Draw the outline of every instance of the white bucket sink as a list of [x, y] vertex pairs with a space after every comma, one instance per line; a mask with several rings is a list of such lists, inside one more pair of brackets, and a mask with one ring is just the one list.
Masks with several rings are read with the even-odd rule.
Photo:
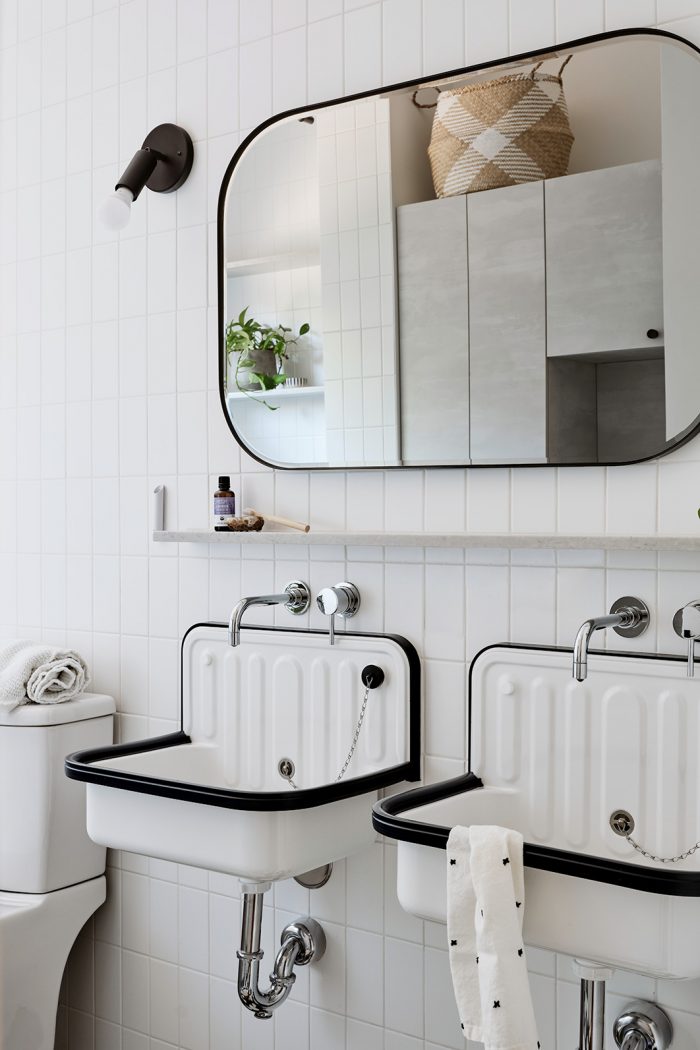
[[[418, 657], [410, 643], [395, 637], [342, 633], [331, 648], [326, 633], [243, 627], [240, 647], [228, 646], [225, 625], [213, 624], [191, 628], [182, 644], [182, 729], [177, 734], [71, 755], [66, 763], [67, 775], [87, 782], [87, 828], [91, 839], [104, 845], [236, 875], [246, 880], [265, 882], [298, 874], [362, 849], [374, 839], [370, 813], [380, 787], [419, 778], [420, 673]], [[380, 665], [386, 676], [381, 686], [370, 693], [366, 716], [355, 754], [342, 780], [336, 781], [351, 745], [363, 698], [361, 671], [366, 664]], [[295, 789], [278, 771], [282, 758], [293, 762]]]
[[665, 864], [644, 858], [610, 827], [610, 815], [619, 808], [633, 814], [636, 824], [634, 836], [649, 852], [659, 856], [679, 855], [700, 838], [700, 680], [686, 679], [684, 659], [592, 653], [586, 683], [571, 680], [571, 651], [502, 646], [487, 649], [475, 659], [470, 675], [472, 773], [444, 783], [414, 789], [375, 804], [374, 828], [398, 841], [398, 896], [403, 908], [419, 917], [446, 922], [445, 848], [449, 831], [454, 825], [493, 824], [519, 829], [525, 839], [525, 941], [531, 945], [663, 978], [700, 977], [700, 852], [676, 864]]

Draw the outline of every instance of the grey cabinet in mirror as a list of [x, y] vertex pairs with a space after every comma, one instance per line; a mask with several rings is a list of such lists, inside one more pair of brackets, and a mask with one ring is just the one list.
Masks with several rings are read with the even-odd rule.
[[630, 463], [662, 455], [695, 435], [700, 423], [700, 199], [695, 186], [700, 163], [700, 53], [691, 43], [662, 31], [629, 29], [279, 115], [253, 131], [235, 153], [221, 187], [218, 228], [221, 402], [232, 433], [252, 456], [275, 467], [332, 469], [472, 465], [578, 465]]

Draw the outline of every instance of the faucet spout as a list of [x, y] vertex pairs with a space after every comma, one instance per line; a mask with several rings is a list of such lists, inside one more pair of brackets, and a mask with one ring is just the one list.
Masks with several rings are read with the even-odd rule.
[[608, 616], [603, 616], [586, 620], [580, 627], [575, 640], [573, 652], [573, 677], [580, 682], [586, 680], [588, 668], [588, 651], [591, 635], [596, 631], [609, 627], [623, 626], [626, 620], [620, 614]]
[[587, 619], [580, 627], [576, 637], [573, 649], [573, 678], [580, 682], [586, 681], [588, 670], [588, 653], [591, 637], [594, 632], [610, 627], [622, 636], [635, 637], [641, 635], [648, 627], [650, 616], [648, 608], [644, 602], [636, 598], [623, 598], [616, 601], [611, 608], [609, 615]]
[[284, 593], [256, 596], [244, 597], [234, 606], [229, 620], [228, 637], [229, 646], [236, 647], [240, 644], [240, 631], [242, 618], [247, 609], [253, 606], [269, 606], [282, 605], [294, 614], [298, 615], [307, 611], [310, 603], [310, 592], [308, 586], [300, 581], [293, 581], [285, 587]]

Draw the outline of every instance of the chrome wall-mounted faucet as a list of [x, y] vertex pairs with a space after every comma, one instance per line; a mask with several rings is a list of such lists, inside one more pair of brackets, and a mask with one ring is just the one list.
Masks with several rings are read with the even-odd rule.
[[679, 637], [686, 639], [688, 643], [687, 676], [694, 677], [695, 671], [695, 643], [700, 637], [700, 602], [694, 600], [678, 610], [673, 619], [673, 626], [676, 633]]
[[346, 582], [341, 582], [332, 587], [322, 589], [316, 599], [317, 606], [323, 614], [330, 617], [329, 639], [332, 646], [335, 642], [335, 615], [339, 616], [344, 619], [352, 618], [357, 612], [360, 606], [360, 592], [354, 584]]
[[596, 631], [610, 627], [618, 634], [624, 637], [638, 637], [646, 631], [650, 621], [650, 614], [647, 605], [640, 599], [628, 596], [616, 600], [611, 607], [609, 615], [590, 619], [583, 623], [577, 634], [573, 650], [573, 677], [578, 681], [584, 681], [587, 676], [587, 667], [588, 651], [591, 635]]
[[229, 622], [228, 639], [229, 645], [236, 648], [240, 643], [240, 628], [243, 615], [250, 606], [267, 606], [280, 605], [288, 609], [292, 614], [299, 615], [304, 613], [309, 609], [311, 595], [308, 585], [301, 581], [292, 581], [286, 585], [284, 592], [279, 594], [246, 597], [240, 600], [233, 608]]

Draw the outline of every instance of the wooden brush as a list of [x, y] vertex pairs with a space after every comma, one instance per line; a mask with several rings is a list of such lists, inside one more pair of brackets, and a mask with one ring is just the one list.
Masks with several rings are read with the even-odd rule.
[[247, 515], [254, 515], [262, 518], [266, 521], [307, 533], [310, 531], [310, 525], [283, 517], [270, 514], [262, 514], [256, 510], [249, 508], [243, 512]]

